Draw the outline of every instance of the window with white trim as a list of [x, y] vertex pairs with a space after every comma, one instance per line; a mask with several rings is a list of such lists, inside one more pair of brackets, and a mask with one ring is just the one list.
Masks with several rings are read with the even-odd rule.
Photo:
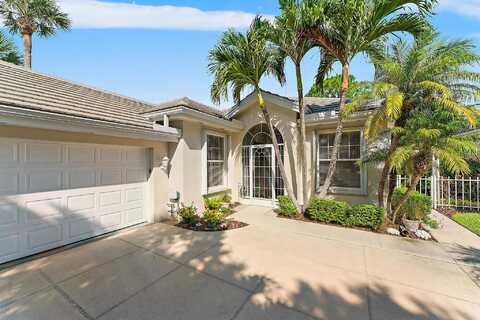
[[207, 134], [207, 187], [210, 188], [222, 186], [224, 185], [225, 165], [225, 137], [221, 136]]
[[[338, 157], [336, 169], [332, 183], [332, 191], [364, 191], [364, 178], [363, 169], [358, 166], [356, 162], [361, 159], [362, 149], [362, 133], [359, 131], [343, 132], [341, 143], [338, 149]], [[324, 183], [328, 171], [334, 143], [335, 133], [318, 134], [317, 172], [317, 189], [321, 188]]]

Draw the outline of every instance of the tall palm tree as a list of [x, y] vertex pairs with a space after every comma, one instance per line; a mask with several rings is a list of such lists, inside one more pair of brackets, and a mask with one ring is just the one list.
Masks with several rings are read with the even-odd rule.
[[[304, 36], [317, 42], [323, 49], [317, 80], [321, 86], [324, 78], [331, 68], [334, 62], [340, 62], [342, 66], [342, 79], [340, 87], [339, 108], [339, 114], [330, 164], [320, 196], [326, 197], [336, 170], [338, 148], [343, 133], [344, 111], [346, 100], [345, 94], [349, 87], [349, 73], [350, 64], [354, 57], [362, 53], [371, 56], [376, 56], [382, 46], [382, 40], [387, 36], [396, 32], [407, 32], [415, 34], [424, 29], [425, 23], [424, 15], [430, 12], [436, 0], [304, 0], [303, 5]], [[415, 7], [418, 11], [412, 11]]]
[[14, 43], [9, 39], [2, 33], [0, 31], [0, 60], [16, 64], [21, 64], [22, 60], [22, 59]]
[[302, 60], [309, 50], [315, 47], [315, 42], [302, 36], [302, 19], [300, 7], [297, 0], [280, 0], [281, 15], [276, 17], [272, 29], [271, 36], [272, 42], [276, 44], [284, 56], [290, 59], [293, 63], [295, 67], [299, 113], [298, 116], [299, 156], [299, 160], [301, 175], [302, 195], [300, 199], [301, 206], [301, 211], [304, 212], [305, 207], [309, 200], [309, 190], [307, 186], [307, 159], [305, 151], [306, 136], [305, 119], [304, 96], [301, 66]]
[[396, 218], [402, 206], [411, 194], [416, 188], [421, 178], [431, 169], [433, 157], [437, 157], [453, 175], [464, 175], [470, 173], [469, 165], [466, 159], [478, 156], [478, 145], [469, 137], [455, 135], [462, 126], [466, 119], [443, 105], [429, 99], [422, 101], [426, 104], [413, 112], [412, 116], [407, 122], [405, 128], [402, 128], [403, 134], [400, 140], [400, 144], [391, 155], [391, 166], [399, 172], [405, 172], [411, 176], [410, 184], [405, 195], [396, 203], [393, 209], [393, 222]]
[[[410, 43], [400, 39], [396, 41], [374, 60], [377, 75], [373, 89], [368, 92], [369, 99], [381, 99], [385, 101], [377, 111], [371, 115], [366, 124], [366, 139], [373, 141], [385, 136], [391, 141], [387, 151], [378, 189], [378, 201], [380, 206], [385, 206], [385, 187], [392, 170], [391, 161], [391, 156], [399, 146], [403, 131], [396, 129], [404, 127], [414, 111], [426, 104], [421, 101], [430, 100], [466, 117], [470, 126], [476, 125], [477, 114], [473, 109], [466, 107], [463, 103], [473, 102], [480, 91], [480, 73], [473, 71], [472, 67], [480, 63], [480, 55], [475, 53], [475, 46], [471, 41], [463, 40], [457, 40], [445, 41], [440, 39], [438, 33], [429, 30]], [[395, 185], [394, 181], [390, 181], [386, 205], [389, 210]]]
[[287, 176], [269, 112], [265, 104], [260, 84], [262, 78], [269, 75], [274, 77], [283, 85], [285, 81], [284, 68], [284, 58], [278, 48], [267, 40], [270, 26], [267, 20], [257, 16], [245, 34], [232, 30], [225, 32], [217, 44], [209, 53], [209, 72], [214, 75], [214, 80], [211, 86], [211, 99], [218, 104], [223, 99], [228, 99], [229, 87], [231, 89], [234, 101], [238, 103], [241, 99], [242, 92], [247, 88], [252, 88], [256, 95], [257, 101], [270, 132], [281, 174], [286, 187], [288, 196], [294, 201], [295, 205], [299, 208], [291, 183]]
[[42, 37], [48, 37], [54, 35], [57, 29], [67, 30], [70, 28], [71, 22], [67, 14], [61, 11], [55, 0], [0, 0], [0, 14], [3, 18], [4, 24], [12, 33], [16, 33], [22, 35], [24, 50], [24, 66], [31, 69], [32, 65], [32, 36], [35, 33]]

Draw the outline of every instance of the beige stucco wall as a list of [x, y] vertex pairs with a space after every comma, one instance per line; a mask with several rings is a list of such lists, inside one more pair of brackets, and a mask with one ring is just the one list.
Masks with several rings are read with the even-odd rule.
[[0, 137], [7, 138], [27, 139], [31, 140], [54, 141], [80, 143], [134, 146], [149, 148], [151, 163], [151, 172], [148, 179], [148, 202], [149, 222], [158, 221], [168, 218], [169, 214], [167, 209], [168, 193], [168, 178], [167, 171], [161, 168], [163, 158], [168, 155], [168, 148], [167, 143], [159, 141], [121, 138], [117, 137], [91, 134], [68, 132], [53, 130], [0, 125]]

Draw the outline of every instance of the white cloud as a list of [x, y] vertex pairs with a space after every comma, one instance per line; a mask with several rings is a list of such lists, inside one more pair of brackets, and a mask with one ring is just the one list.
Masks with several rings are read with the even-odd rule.
[[69, 14], [72, 20], [74, 28], [132, 28], [165, 29], [204, 30], [224, 30], [230, 27], [237, 28], [245, 28], [249, 26], [255, 14], [240, 11], [205, 11], [191, 7], [185, 7], [166, 5], [141, 5], [133, 3], [117, 3], [94, 0], [60, 0], [59, 4], [63, 10]]
[[476, 18], [476, 19], [480, 20], [480, 0], [440, 0], [439, 5], [440, 10], [453, 12], [460, 15]]

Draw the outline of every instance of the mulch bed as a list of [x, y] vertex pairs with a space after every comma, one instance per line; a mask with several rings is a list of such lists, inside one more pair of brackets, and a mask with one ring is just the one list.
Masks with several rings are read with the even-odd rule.
[[234, 220], [230, 219], [228, 219], [223, 223], [219, 224], [217, 227], [213, 228], [209, 226], [205, 223], [202, 221], [198, 222], [196, 225], [192, 225], [181, 222], [174, 224], [175, 226], [190, 230], [197, 231], [208, 232], [223, 231], [236, 229], [248, 226], [248, 224]]
[[[407, 232], [402, 235], [398, 236], [387, 233], [387, 228], [393, 228], [399, 230], [399, 225], [395, 225], [391, 224], [391, 223], [385, 226], [381, 226], [378, 230], [373, 230], [369, 228], [363, 227], [349, 226], [339, 225], [341, 224], [328, 223], [310, 219], [306, 216], [292, 217], [288, 217], [282, 216], [277, 213], [277, 217], [285, 219], [300, 221], [310, 223], [314, 223], [329, 226], [337, 227], [347, 229], [352, 229], [362, 231], [370, 232], [372, 233], [383, 234], [391, 236], [400, 237], [419, 240], [426, 241], [432, 241], [437, 242], [433, 237], [431, 239], [427, 240], [418, 237], [411, 233]], [[419, 228], [423, 230], [425, 229]]]

